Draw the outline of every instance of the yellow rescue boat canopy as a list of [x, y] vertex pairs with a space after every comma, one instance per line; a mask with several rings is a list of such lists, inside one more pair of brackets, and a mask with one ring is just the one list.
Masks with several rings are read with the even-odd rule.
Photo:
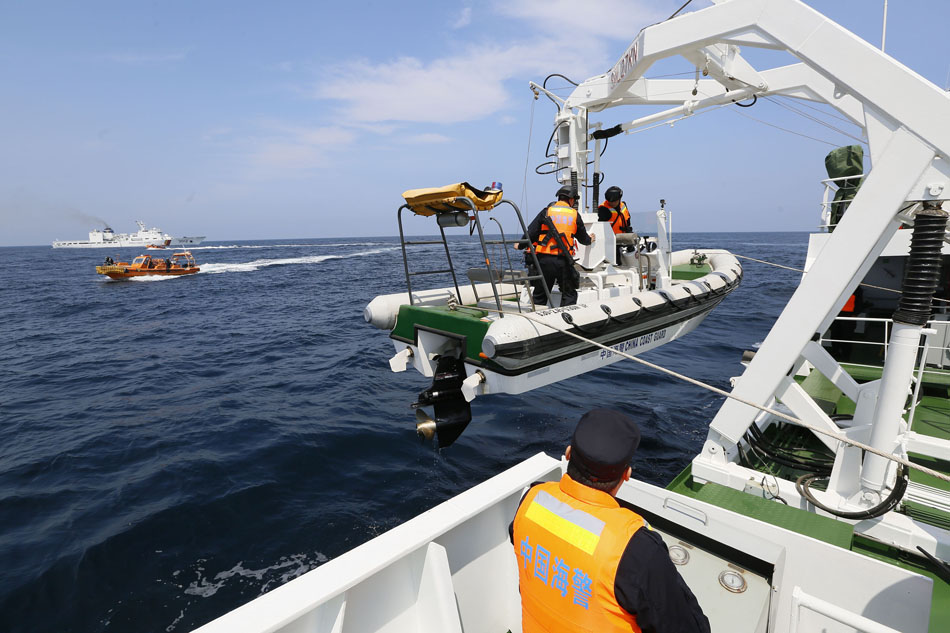
[[457, 211], [471, 211], [470, 206], [456, 199], [461, 197], [469, 199], [478, 211], [490, 210], [502, 200], [503, 194], [502, 190], [483, 190], [472, 187], [469, 183], [463, 182], [436, 188], [429, 188], [408, 190], [402, 194], [409, 208], [418, 215], [429, 216], [438, 213]]

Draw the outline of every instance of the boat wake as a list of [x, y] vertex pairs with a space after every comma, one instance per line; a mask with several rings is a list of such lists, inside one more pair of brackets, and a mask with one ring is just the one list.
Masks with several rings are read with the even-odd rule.
[[387, 244], [387, 242], [343, 242], [341, 243], [328, 243], [286, 244], [262, 244], [249, 245], [237, 244], [227, 245], [193, 246], [188, 249], [192, 251], [201, 250], [247, 250], [262, 249], [285, 248], [321, 248], [332, 247], [377, 246]]
[[132, 277], [123, 281], [146, 282], [154, 282], [165, 281], [187, 277], [189, 275], [144, 275], [146, 276]]
[[244, 263], [200, 263], [200, 274], [206, 273], [215, 274], [233, 272], [251, 272], [265, 267], [286, 265], [313, 264], [321, 263], [328, 260], [352, 258], [378, 254], [399, 249], [399, 247], [389, 247], [342, 255], [319, 255], [289, 258], [269, 259], [260, 259]]
[[[178, 623], [186, 618], [185, 612], [193, 605], [195, 598], [201, 599], [213, 597], [219, 590], [239, 585], [259, 589], [261, 594], [302, 575], [326, 562], [329, 557], [319, 552], [311, 554], [296, 554], [280, 558], [275, 564], [258, 569], [248, 569], [240, 562], [230, 569], [216, 573], [211, 578], [207, 577], [208, 572], [205, 567], [206, 561], [200, 559], [193, 568], [183, 574], [181, 570], [174, 572], [172, 581], [162, 580], [161, 582], [175, 587], [177, 591], [194, 598], [188, 600], [173, 622], [164, 629], [168, 631], [176, 631]], [[181, 576], [195, 574], [198, 578], [185, 585]]]
[[199, 578], [190, 582], [187, 587], [182, 586], [185, 594], [208, 598], [216, 593], [230, 582], [239, 582], [247, 578], [254, 580], [253, 586], [260, 587], [261, 595], [274, 587], [279, 586], [315, 568], [329, 559], [318, 551], [311, 555], [301, 554], [284, 557], [272, 565], [257, 569], [248, 569], [240, 562], [230, 569], [216, 573], [211, 579], [203, 575], [207, 572], [201, 564], [193, 571]]

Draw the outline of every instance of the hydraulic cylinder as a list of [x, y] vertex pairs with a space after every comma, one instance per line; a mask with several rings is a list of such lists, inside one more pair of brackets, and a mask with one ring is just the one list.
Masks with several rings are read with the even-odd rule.
[[[921, 333], [931, 317], [933, 296], [939, 283], [941, 262], [941, 253], [948, 215], [937, 203], [924, 203], [923, 209], [916, 214], [909, 256], [905, 266], [901, 297], [898, 308], [893, 315], [894, 324], [889, 343], [879, 391], [877, 407], [874, 412], [870, 445], [879, 451], [892, 452], [896, 442], [918, 355]], [[868, 452], [863, 463], [861, 481], [864, 488], [880, 492], [885, 487], [888, 459]]]

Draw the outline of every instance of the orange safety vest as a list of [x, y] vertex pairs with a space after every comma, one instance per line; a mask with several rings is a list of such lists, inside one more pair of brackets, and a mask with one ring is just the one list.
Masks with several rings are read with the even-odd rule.
[[614, 592], [617, 567], [624, 550], [636, 531], [646, 523], [642, 517], [620, 506], [610, 494], [580, 484], [565, 474], [559, 482], [548, 482], [534, 486], [526, 494], [513, 522], [513, 541], [518, 567], [524, 633], [566, 633], [570, 631], [641, 632], [636, 616], [628, 613], [619, 605]]
[[630, 217], [626, 202], [621, 201], [619, 209], [615, 209], [609, 206], [606, 200], [601, 206], [608, 207], [611, 211], [611, 216], [609, 220], [614, 233], [617, 234], [623, 233], [625, 228], [629, 228], [630, 224]]
[[[575, 246], [574, 236], [577, 231], [577, 211], [565, 202], [560, 200], [548, 207], [545, 212], [564, 239], [570, 251], [570, 255], [574, 256]], [[536, 248], [536, 253], [557, 255], [562, 254], [555, 235], [550, 235], [546, 226], [542, 225]]]

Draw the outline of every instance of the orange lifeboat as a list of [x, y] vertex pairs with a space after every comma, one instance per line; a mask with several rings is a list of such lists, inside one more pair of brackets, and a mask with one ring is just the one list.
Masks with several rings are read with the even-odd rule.
[[147, 254], [138, 256], [131, 262], [114, 262], [108, 257], [105, 264], [96, 267], [96, 272], [114, 279], [123, 279], [144, 276], [179, 276], [197, 273], [200, 269], [197, 265], [191, 253], [187, 251], [174, 253], [170, 258], [157, 258]]

